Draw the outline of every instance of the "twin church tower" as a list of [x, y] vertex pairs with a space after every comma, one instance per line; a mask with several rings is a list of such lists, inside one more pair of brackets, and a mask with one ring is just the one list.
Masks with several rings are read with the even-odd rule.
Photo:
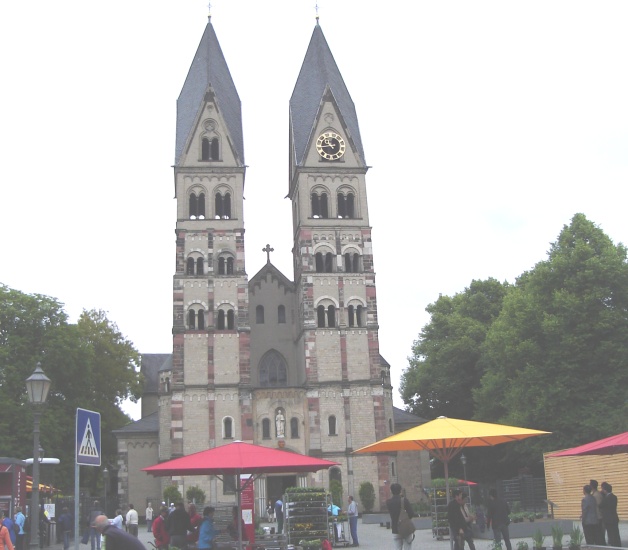
[[[173, 283], [173, 355], [144, 355], [147, 368], [153, 362], [156, 373], [148, 374], [147, 406], [153, 406], [157, 441], [154, 463], [239, 440], [337, 461], [340, 467], [316, 474], [267, 476], [256, 481], [256, 501], [279, 497], [286, 487], [300, 485], [329, 487], [334, 478], [342, 484], [344, 497], [358, 493], [359, 484], [369, 480], [376, 489], [376, 509], [386, 497], [386, 481], [396, 480], [395, 457], [351, 455], [353, 450], [393, 434], [394, 422], [389, 367], [379, 352], [375, 273], [365, 178], [367, 168], [355, 107], [320, 27], [316, 24], [290, 101], [288, 198], [292, 201], [294, 281], [288, 279], [270, 261], [250, 280], [246, 272], [243, 194], [245, 178], [244, 141], [240, 100], [211, 21], [207, 25], [177, 103], [175, 178], [177, 209], [176, 232], [176, 270]], [[177, 479], [183, 492], [193, 484], [205, 489], [208, 501], [233, 503], [233, 480], [205, 477]], [[121, 449], [121, 472], [133, 473], [132, 434], [122, 429], [117, 438], [132, 445]], [[132, 503], [144, 499], [133, 491], [132, 475], [119, 486]], [[147, 497], [161, 500], [160, 486]], [[149, 451], [143, 450], [141, 460], [150, 463]]]

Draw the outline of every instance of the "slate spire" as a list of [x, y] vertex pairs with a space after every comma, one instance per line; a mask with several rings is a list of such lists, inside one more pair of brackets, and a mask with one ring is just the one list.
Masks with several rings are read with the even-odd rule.
[[219, 110], [223, 117], [229, 132], [229, 138], [236, 157], [241, 166], [244, 166], [244, 157], [241, 103], [235, 86], [212, 24], [209, 19], [177, 102], [176, 146], [175, 153], [175, 164], [179, 164], [182, 155], [193, 131], [200, 111], [203, 107], [207, 93], [213, 93]]
[[325, 97], [329, 93], [333, 96], [341, 115], [350, 138], [361, 161], [366, 165], [355, 107], [347, 88], [318, 22], [314, 29], [290, 102], [290, 119], [293, 147], [292, 153], [294, 162], [298, 166], [302, 165], [316, 125], [319, 109]]

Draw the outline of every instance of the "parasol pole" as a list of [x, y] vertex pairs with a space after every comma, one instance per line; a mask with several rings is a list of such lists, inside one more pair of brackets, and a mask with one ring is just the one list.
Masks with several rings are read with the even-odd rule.
[[237, 522], [238, 530], [238, 534], [239, 550], [243, 550], [243, 544], [242, 546], [243, 539], [242, 526], [241, 503], [241, 477], [239, 471], [236, 475], [236, 485], [237, 501], [237, 505], [238, 517], [236, 518]]

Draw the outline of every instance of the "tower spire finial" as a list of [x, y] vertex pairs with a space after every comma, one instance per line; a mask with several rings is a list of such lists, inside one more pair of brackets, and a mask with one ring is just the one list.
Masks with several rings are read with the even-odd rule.
[[316, 21], [317, 26], [319, 23], [319, 9], [318, 2], [316, 2], [315, 9], [316, 17], [315, 15]]
[[212, 1], [208, 2], [208, 20], [211, 21], [211, 2]]

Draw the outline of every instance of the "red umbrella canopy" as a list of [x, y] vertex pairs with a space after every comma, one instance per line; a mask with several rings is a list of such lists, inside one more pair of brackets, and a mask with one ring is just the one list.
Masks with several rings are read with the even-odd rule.
[[236, 441], [231, 443], [168, 461], [142, 469], [148, 473], [155, 476], [208, 475], [227, 475], [273, 473], [296, 472], [312, 472], [338, 465], [338, 463], [292, 452]]
[[620, 434], [609, 437], [556, 453], [549, 455], [551, 457], [579, 456], [580, 455], [601, 455], [621, 453], [628, 453], [628, 431]]

